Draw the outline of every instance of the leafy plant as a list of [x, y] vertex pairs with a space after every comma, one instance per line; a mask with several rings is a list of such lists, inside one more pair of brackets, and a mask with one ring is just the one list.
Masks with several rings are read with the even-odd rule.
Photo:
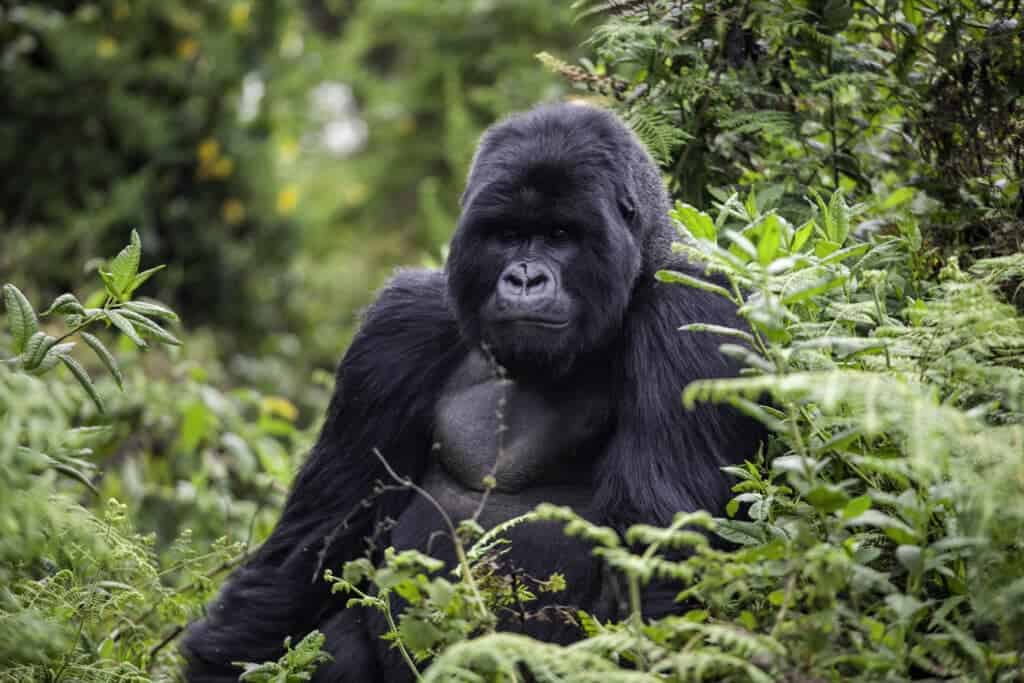
[[[90, 348], [123, 391], [123, 376], [115, 358], [100, 339], [86, 330], [100, 323], [115, 327], [139, 347], [147, 347], [146, 336], [166, 345], [180, 345], [180, 341], [158, 323], [156, 319], [178, 321], [178, 316], [172, 310], [154, 301], [132, 301], [133, 292], [164, 267], [159, 266], [140, 272], [141, 241], [137, 232], [132, 230], [131, 243], [98, 271], [105, 288], [105, 294], [98, 306], [84, 306], [71, 292], [58, 296], [44, 312], [38, 314], [20, 290], [14, 284], [5, 284], [3, 290], [14, 355], [3, 362], [36, 375], [43, 375], [62, 362], [88, 394], [100, 412], [104, 412], [104, 403], [86, 369], [71, 355], [76, 343], [65, 341], [76, 336]], [[63, 315], [65, 330], [57, 336], [41, 330], [39, 319], [54, 314]]]

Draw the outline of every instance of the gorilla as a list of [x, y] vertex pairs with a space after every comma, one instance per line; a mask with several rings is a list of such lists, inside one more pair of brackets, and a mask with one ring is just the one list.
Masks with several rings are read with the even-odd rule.
[[[764, 434], [759, 426], [726, 406], [702, 405], [688, 412], [680, 405], [681, 388], [694, 379], [734, 376], [740, 368], [717, 350], [722, 339], [705, 333], [682, 333], [678, 326], [696, 322], [744, 328], [733, 305], [711, 292], [656, 281], [655, 272], [666, 267], [704, 278], [703, 272], [673, 253], [669, 200], [657, 167], [636, 137], [611, 113], [587, 104], [545, 105], [497, 123], [482, 136], [461, 201], [462, 210], [444, 270], [401, 270], [379, 293], [337, 370], [337, 383], [320, 436], [295, 481], [277, 527], [252, 559], [233, 573], [204, 618], [190, 626], [183, 643], [190, 682], [236, 681], [240, 671], [232, 662], [277, 659], [285, 639], [321, 629], [334, 660], [318, 669], [316, 681], [404, 681], [411, 676], [394, 649], [378, 637], [384, 631], [383, 614], [345, 606], [346, 596], [332, 596], [321, 572], [383, 547], [415, 548], [452, 561], [452, 542], [438, 537], [444, 519], [426, 498], [407, 490], [374, 491], [388, 477], [383, 462], [427, 491], [456, 522], [474, 515], [487, 484], [492, 487], [478, 520], [485, 529], [545, 502], [570, 506], [586, 518], [622, 530], [632, 523], [668, 524], [676, 511], [723, 510], [731, 487], [722, 467], [751, 457]], [[620, 591], [583, 542], [565, 536], [559, 523], [524, 524], [513, 530], [507, 560], [528, 576], [543, 577], [562, 571], [568, 586], [556, 599], [606, 618], [622, 617]], [[581, 637], [576, 627], [556, 620], [509, 621], [501, 626], [557, 643]], [[642, 596], [645, 617], [670, 613], [678, 587], [650, 585]]]

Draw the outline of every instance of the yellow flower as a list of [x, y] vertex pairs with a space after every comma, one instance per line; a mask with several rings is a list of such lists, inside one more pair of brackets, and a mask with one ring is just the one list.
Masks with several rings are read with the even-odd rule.
[[105, 59], [111, 58], [117, 54], [119, 47], [117, 41], [112, 37], [108, 36], [104, 36], [97, 41], [96, 50], [98, 56]]
[[234, 163], [232, 159], [228, 158], [219, 158], [213, 166], [211, 173], [215, 178], [225, 178], [229, 176], [233, 173]]
[[278, 213], [282, 215], [287, 215], [293, 212], [297, 205], [298, 201], [298, 192], [294, 185], [290, 185], [280, 190], [277, 196], [276, 208]]
[[236, 225], [242, 222], [246, 216], [246, 210], [244, 205], [238, 198], [229, 198], [223, 202], [221, 209], [221, 215], [224, 222], [230, 225]]
[[199, 43], [194, 39], [190, 37], [186, 37], [178, 42], [176, 50], [179, 58], [186, 61], [193, 59], [199, 53]]
[[235, 29], [240, 31], [245, 29], [248, 25], [251, 12], [251, 2], [236, 2], [231, 6], [230, 13], [230, 23]]
[[273, 415], [284, 419], [290, 422], [294, 422], [298, 416], [298, 410], [295, 405], [285, 398], [277, 396], [269, 396], [262, 399], [261, 405], [262, 411], [266, 414]]
[[197, 155], [202, 165], [210, 165], [219, 157], [220, 151], [220, 146], [218, 141], [211, 138], [207, 138], [198, 145], [197, 151]]

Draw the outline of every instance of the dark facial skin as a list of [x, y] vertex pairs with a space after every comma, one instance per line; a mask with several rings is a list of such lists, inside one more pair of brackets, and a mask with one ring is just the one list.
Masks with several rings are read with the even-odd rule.
[[576, 368], [580, 359], [607, 346], [615, 337], [625, 314], [629, 293], [639, 272], [640, 255], [625, 215], [606, 197], [614, 190], [582, 170], [571, 158], [532, 166], [524, 166], [481, 182], [481, 190], [471, 194], [452, 244], [449, 265], [449, 288], [468, 338], [480, 340], [516, 378], [556, 380], [566, 377]]

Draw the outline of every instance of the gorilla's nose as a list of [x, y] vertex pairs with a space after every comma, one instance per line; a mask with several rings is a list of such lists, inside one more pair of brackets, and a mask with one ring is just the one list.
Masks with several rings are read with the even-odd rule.
[[554, 281], [553, 275], [549, 268], [541, 264], [528, 262], [522, 262], [508, 266], [503, 272], [499, 281], [499, 293], [504, 297], [512, 299], [517, 298], [525, 298], [542, 297], [548, 294]]

